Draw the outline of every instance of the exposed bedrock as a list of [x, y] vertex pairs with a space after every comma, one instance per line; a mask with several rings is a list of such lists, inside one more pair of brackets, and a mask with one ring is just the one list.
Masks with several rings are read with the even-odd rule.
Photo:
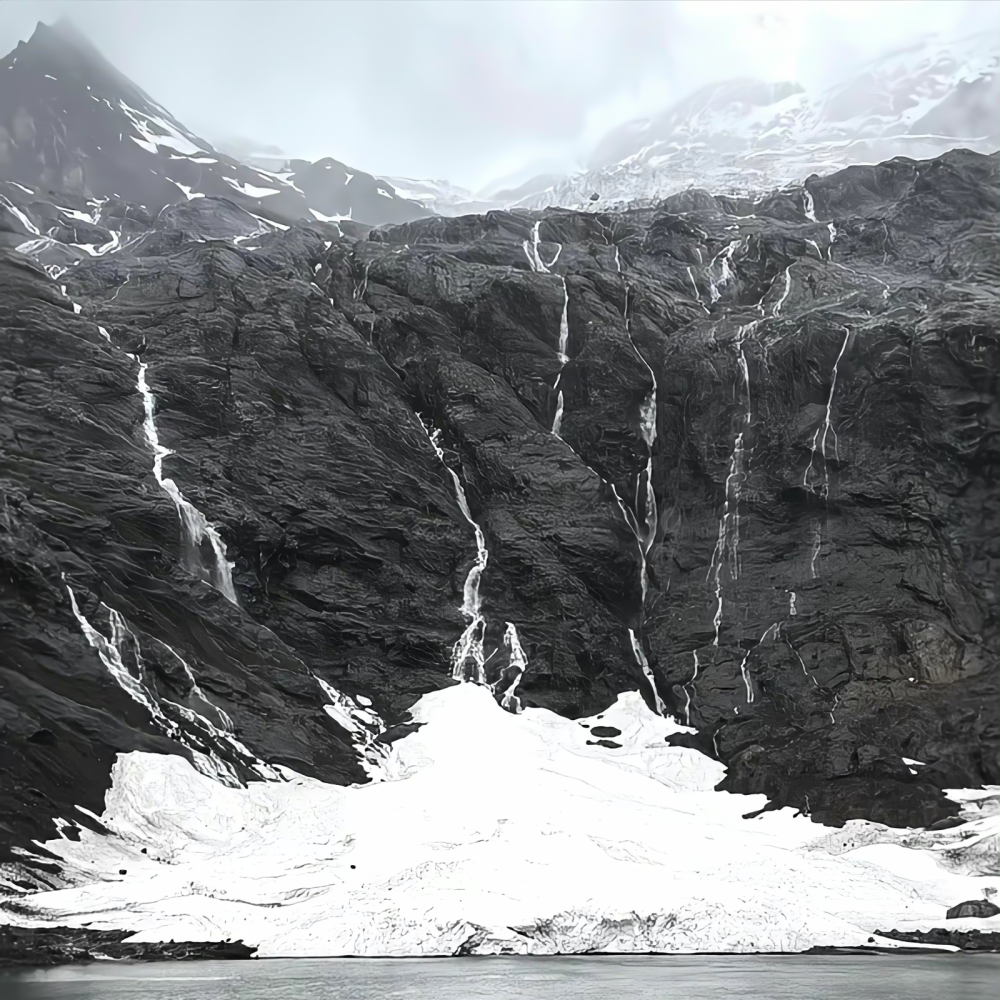
[[[76, 805], [99, 815], [116, 752], [144, 750], [205, 758], [229, 782], [263, 779], [285, 767], [338, 784], [365, 780], [365, 748], [381, 727], [403, 724], [415, 699], [452, 681], [452, 649], [470, 623], [462, 608], [481, 530], [489, 559], [478, 578], [484, 656], [499, 700], [515, 675], [521, 705], [592, 715], [630, 689], [699, 730], [684, 738], [728, 765], [727, 790], [762, 793], [831, 824], [862, 816], [892, 825], [930, 825], [956, 811], [939, 790], [998, 782], [998, 372], [997, 159], [959, 150], [937, 160], [852, 168], [750, 204], [688, 191], [653, 208], [617, 215], [557, 211], [418, 221], [353, 240], [299, 227], [277, 232], [225, 199], [203, 198], [152, 217], [96, 207], [90, 233], [56, 233], [44, 248], [0, 251], [0, 821], [8, 851], [94, 821]], [[44, 202], [4, 184], [5, 195], [38, 229]], [[69, 245], [115, 244], [98, 256]], [[527, 663], [521, 674], [511, 625]]]

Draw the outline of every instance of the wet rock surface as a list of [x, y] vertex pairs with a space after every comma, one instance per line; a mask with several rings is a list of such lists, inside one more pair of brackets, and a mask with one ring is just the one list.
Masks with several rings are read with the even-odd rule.
[[[481, 529], [488, 558], [479, 578], [484, 680], [509, 707], [541, 706], [569, 716], [595, 714], [628, 689], [698, 730], [682, 739], [728, 764], [725, 790], [763, 793], [829, 824], [860, 816], [892, 825], [932, 825], [957, 811], [940, 789], [997, 783], [998, 735], [997, 258], [998, 158], [958, 150], [935, 160], [853, 168], [753, 202], [688, 191], [655, 207], [617, 215], [558, 211], [423, 220], [347, 238], [305, 227], [248, 231], [234, 202], [207, 197], [155, 218], [108, 201], [94, 212], [113, 247], [54, 261], [58, 240], [0, 254], [0, 828], [23, 889], [58, 877], [32, 842], [96, 825], [116, 753], [139, 749], [211, 761], [228, 782], [279, 776], [282, 766], [334, 783], [365, 781], [365, 754], [383, 751], [419, 696], [453, 682], [452, 649], [471, 623], [462, 609]], [[0, 182], [5, 198], [38, 230], [46, 209], [34, 195]], [[192, 535], [166, 478], [215, 531], [226, 557], [219, 561], [211, 532]], [[158, 482], [149, 419], [164, 450]]]
[[240, 942], [192, 942], [134, 943], [124, 940], [132, 932], [68, 927], [26, 928], [0, 924], [0, 967], [49, 966], [105, 960], [140, 960], [149, 961], [211, 959], [250, 959], [257, 949]]

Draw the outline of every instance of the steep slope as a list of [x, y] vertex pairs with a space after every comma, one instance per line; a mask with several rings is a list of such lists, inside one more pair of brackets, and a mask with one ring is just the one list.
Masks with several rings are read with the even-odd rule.
[[[996, 158], [961, 152], [933, 161], [858, 167], [753, 204], [689, 192], [653, 209], [619, 216], [565, 213], [431, 219], [349, 242], [297, 228], [246, 236], [240, 209], [205, 197], [147, 221], [147, 231], [68, 268], [55, 283], [22, 252], [3, 259], [5, 732], [4, 820], [10, 844], [23, 845], [80, 803], [96, 814], [117, 750], [207, 754], [234, 781], [281, 765], [331, 781], [360, 778], [379, 727], [401, 721], [417, 696], [463, 678], [489, 683], [508, 709], [535, 704], [567, 715], [592, 714], [637, 685], [653, 708], [692, 723], [700, 734], [682, 738], [728, 764], [726, 787], [804, 808], [826, 821], [860, 815], [903, 826], [932, 822], [953, 811], [937, 790], [996, 781], [996, 433]], [[8, 202], [29, 224], [33, 197], [10, 184]]]
[[880, 58], [821, 94], [810, 94], [796, 83], [769, 84], [750, 79], [734, 79], [703, 88], [657, 116], [628, 123], [612, 131], [595, 147], [585, 172], [517, 202], [523, 207], [585, 207], [595, 191], [605, 203], [630, 202], [660, 198], [692, 185], [739, 192], [782, 186], [815, 172], [827, 173], [854, 163], [875, 163], [900, 155], [916, 158], [932, 157], [957, 146], [989, 153], [1000, 146], [1000, 48], [995, 31], [948, 42], [932, 37]]
[[[0, 178], [27, 186], [44, 198], [50, 191], [86, 199], [120, 199], [155, 215], [166, 206], [206, 196], [227, 198], [254, 215], [282, 223], [311, 218], [310, 207], [319, 209], [329, 196], [322, 185], [313, 184], [310, 193], [320, 201], [315, 207], [291, 177], [250, 167], [222, 153], [192, 133], [118, 71], [66, 20], [51, 26], [40, 23], [31, 38], [0, 61]], [[420, 206], [387, 192], [381, 197], [371, 176], [354, 170], [357, 180], [346, 198], [340, 199], [343, 216], [372, 225], [416, 219], [428, 213]]]

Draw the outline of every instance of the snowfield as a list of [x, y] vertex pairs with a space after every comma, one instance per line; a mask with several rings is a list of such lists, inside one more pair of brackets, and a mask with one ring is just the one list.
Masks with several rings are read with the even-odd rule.
[[[668, 747], [664, 737], [683, 728], [650, 712], [637, 693], [624, 694], [604, 714], [577, 722], [531, 707], [518, 716], [500, 710], [486, 687], [461, 684], [423, 697], [411, 714], [423, 727], [395, 743], [372, 784], [339, 788], [284, 771], [285, 780], [226, 788], [178, 757], [134, 752], [119, 755], [102, 819], [112, 834], [106, 838], [81, 828], [79, 841], [57, 839], [44, 846], [65, 860], [72, 887], [20, 898], [35, 910], [24, 922], [135, 929], [144, 941], [245, 939], [265, 956], [398, 956], [507, 953], [800, 951], [816, 945], [864, 946], [875, 929], [940, 927], [947, 907], [1000, 885], [997, 869], [998, 789], [962, 793], [964, 825], [937, 832], [891, 830], [860, 820], [834, 831], [785, 810], [742, 818], [766, 805], [764, 797], [714, 792], [725, 769], [695, 750]], [[990, 921], [949, 921], [949, 926], [991, 928]], [[590, 733], [595, 725], [622, 730], [618, 736]]]

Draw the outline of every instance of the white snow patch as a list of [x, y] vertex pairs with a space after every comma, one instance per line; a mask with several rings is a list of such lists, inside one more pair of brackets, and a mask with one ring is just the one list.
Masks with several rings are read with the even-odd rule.
[[[913, 921], [940, 922], [946, 907], [998, 884], [996, 874], [955, 875], [934, 863], [942, 852], [877, 843], [897, 831], [854, 820], [841, 831], [823, 828], [787, 809], [741, 818], [764, 805], [764, 797], [714, 792], [724, 768], [694, 750], [666, 745], [677, 724], [652, 714], [637, 693], [626, 694], [597, 718], [573, 721], [533, 707], [516, 716], [498, 708], [489, 690], [465, 683], [424, 696], [411, 712], [420, 729], [393, 744], [397, 780], [346, 789], [285, 772], [286, 780], [230, 789], [200, 774], [182, 757], [138, 752], [118, 755], [102, 821], [113, 834], [107, 838], [82, 829], [79, 842], [56, 838], [44, 846], [64, 859], [84, 884], [21, 899], [37, 909], [30, 920], [135, 929], [138, 941], [242, 938], [268, 956], [450, 955], [469, 940], [475, 953], [801, 951], [816, 945], [864, 946], [874, 930]], [[618, 749], [596, 745], [589, 728], [599, 724], [619, 728]], [[961, 853], [963, 827], [929, 834]]]
[[[148, 115], [130, 107], [123, 101], [119, 100], [119, 105], [142, 138], [129, 137], [148, 152], [157, 153], [160, 146], [187, 156], [205, 152], [175, 126], [163, 118], [156, 115]], [[151, 122], [161, 131], [155, 133], [150, 126]]]
[[179, 189], [185, 195], [188, 200], [205, 197], [203, 193], [199, 192], [195, 192], [192, 188], [168, 177], [167, 179]]
[[341, 221], [350, 221], [352, 216], [353, 208], [352, 206], [346, 215], [326, 215], [312, 208], [309, 209], [310, 212], [317, 221], [337, 223]]
[[280, 193], [278, 188], [272, 188], [258, 187], [248, 183], [241, 183], [238, 179], [223, 176], [223, 180], [236, 190], [249, 197], [256, 198], [261, 198]]

